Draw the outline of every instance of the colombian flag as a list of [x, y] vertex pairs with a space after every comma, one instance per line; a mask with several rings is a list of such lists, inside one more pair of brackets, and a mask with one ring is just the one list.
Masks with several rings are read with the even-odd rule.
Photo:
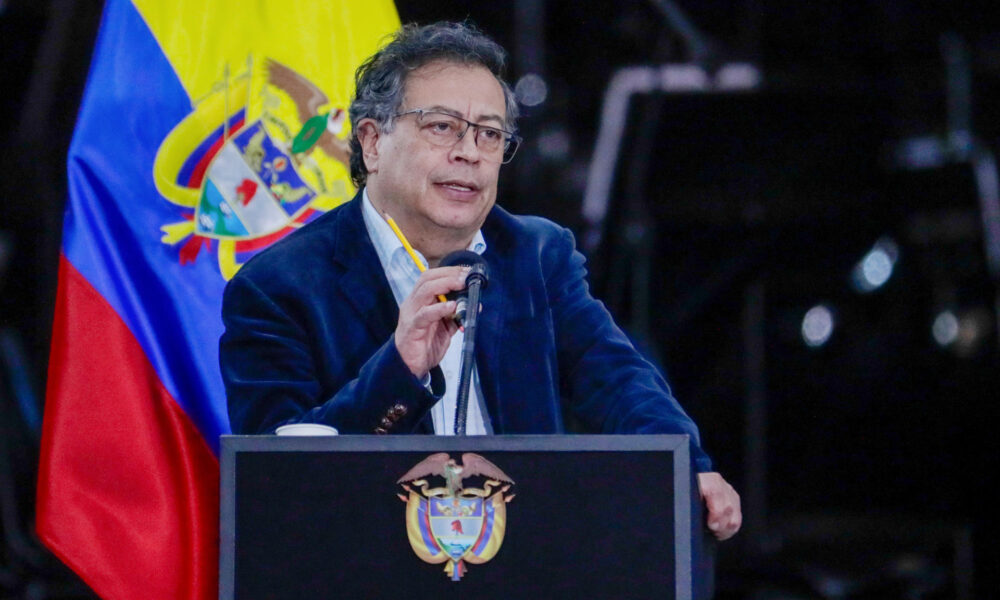
[[353, 91], [353, 70], [400, 24], [391, 0], [257, 0], [249, 3], [238, 0], [108, 0], [68, 161], [70, 198], [66, 214], [44, 422], [37, 511], [38, 532], [47, 545], [105, 599], [196, 599], [217, 597], [218, 541], [218, 437], [229, 432], [223, 386], [217, 369], [223, 285], [250, 256], [351, 196], [346, 140], [350, 130], [345, 114]]

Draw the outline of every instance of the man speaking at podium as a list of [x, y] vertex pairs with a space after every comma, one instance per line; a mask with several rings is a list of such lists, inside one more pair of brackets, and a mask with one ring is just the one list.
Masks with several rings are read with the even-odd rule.
[[541, 218], [511, 215], [495, 204], [500, 166], [512, 158], [520, 140], [515, 134], [516, 102], [502, 76], [506, 55], [501, 47], [467, 24], [441, 23], [422, 27], [407, 26], [358, 69], [352, 106], [351, 174], [360, 191], [352, 201], [328, 213], [249, 261], [230, 282], [224, 296], [221, 363], [233, 433], [269, 433], [287, 423], [323, 423], [349, 434], [453, 433], [463, 334], [454, 319], [457, 304], [444, 296], [466, 288], [467, 267], [437, 265], [452, 251], [467, 250], [482, 256], [490, 276], [481, 296], [466, 425], [468, 434], [562, 433], [564, 409], [598, 433], [688, 433], [710, 528], [720, 540], [734, 535], [741, 525], [739, 498], [699, 446], [698, 429], [675, 400], [661, 374], [636, 351], [601, 303], [589, 295], [583, 259], [569, 231]]

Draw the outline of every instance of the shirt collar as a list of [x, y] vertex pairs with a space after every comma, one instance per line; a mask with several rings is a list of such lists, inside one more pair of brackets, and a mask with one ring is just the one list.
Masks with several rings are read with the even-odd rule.
[[[365, 187], [362, 191], [363, 216], [366, 227], [384, 270], [388, 268], [394, 255], [400, 252], [406, 252], [402, 244], [389, 225], [374, 207]], [[467, 249], [482, 255], [485, 251], [487, 246], [480, 228], [476, 232]], [[427, 261], [419, 251], [414, 249], [418, 256], [427, 267]]]
[[392, 257], [397, 250], [405, 251], [404, 247], [383, 217], [377, 212], [368, 195], [366, 187], [362, 191], [363, 216], [366, 228], [384, 270], [388, 268]]

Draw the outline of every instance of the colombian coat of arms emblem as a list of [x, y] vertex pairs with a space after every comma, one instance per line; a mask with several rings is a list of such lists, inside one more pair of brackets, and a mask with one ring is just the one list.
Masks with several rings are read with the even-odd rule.
[[270, 58], [257, 65], [249, 58], [245, 72], [230, 77], [227, 70], [210, 93], [194, 102], [193, 110], [161, 143], [154, 165], [154, 179], [160, 193], [179, 208], [180, 221], [162, 225], [162, 242], [177, 249], [180, 263], [193, 262], [203, 248], [217, 255], [220, 273], [227, 280], [254, 254], [321, 214], [350, 198], [348, 127], [346, 109], [331, 103], [326, 94], [304, 76]]
[[[472, 453], [463, 453], [461, 465], [446, 453], [436, 453], [418, 463], [396, 482], [407, 492], [397, 494], [406, 504], [406, 525], [409, 542], [415, 554], [423, 561], [433, 564], [445, 563], [444, 572], [454, 581], [459, 581], [466, 571], [468, 564], [480, 564], [492, 560], [502, 545], [507, 523], [506, 505], [515, 497], [510, 491], [514, 482], [498, 467], [483, 457]], [[481, 488], [462, 487], [464, 479], [480, 475], [484, 480]], [[445, 485], [434, 487], [429, 480], [432, 476], [443, 478]]]

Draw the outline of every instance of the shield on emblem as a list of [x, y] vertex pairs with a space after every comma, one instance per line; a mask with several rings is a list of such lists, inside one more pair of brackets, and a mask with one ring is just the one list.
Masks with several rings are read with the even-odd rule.
[[305, 210], [317, 195], [299, 175], [290, 156], [272, 140], [261, 122], [257, 120], [243, 128], [234, 136], [225, 141], [208, 168], [195, 214], [195, 231], [199, 236], [227, 239], [250, 239], [274, 233], [289, 225], [301, 210]]
[[430, 505], [429, 518], [431, 531], [441, 548], [451, 557], [457, 561], [479, 540], [484, 524], [483, 498], [444, 497], [440, 498], [434, 497], [429, 499]]

